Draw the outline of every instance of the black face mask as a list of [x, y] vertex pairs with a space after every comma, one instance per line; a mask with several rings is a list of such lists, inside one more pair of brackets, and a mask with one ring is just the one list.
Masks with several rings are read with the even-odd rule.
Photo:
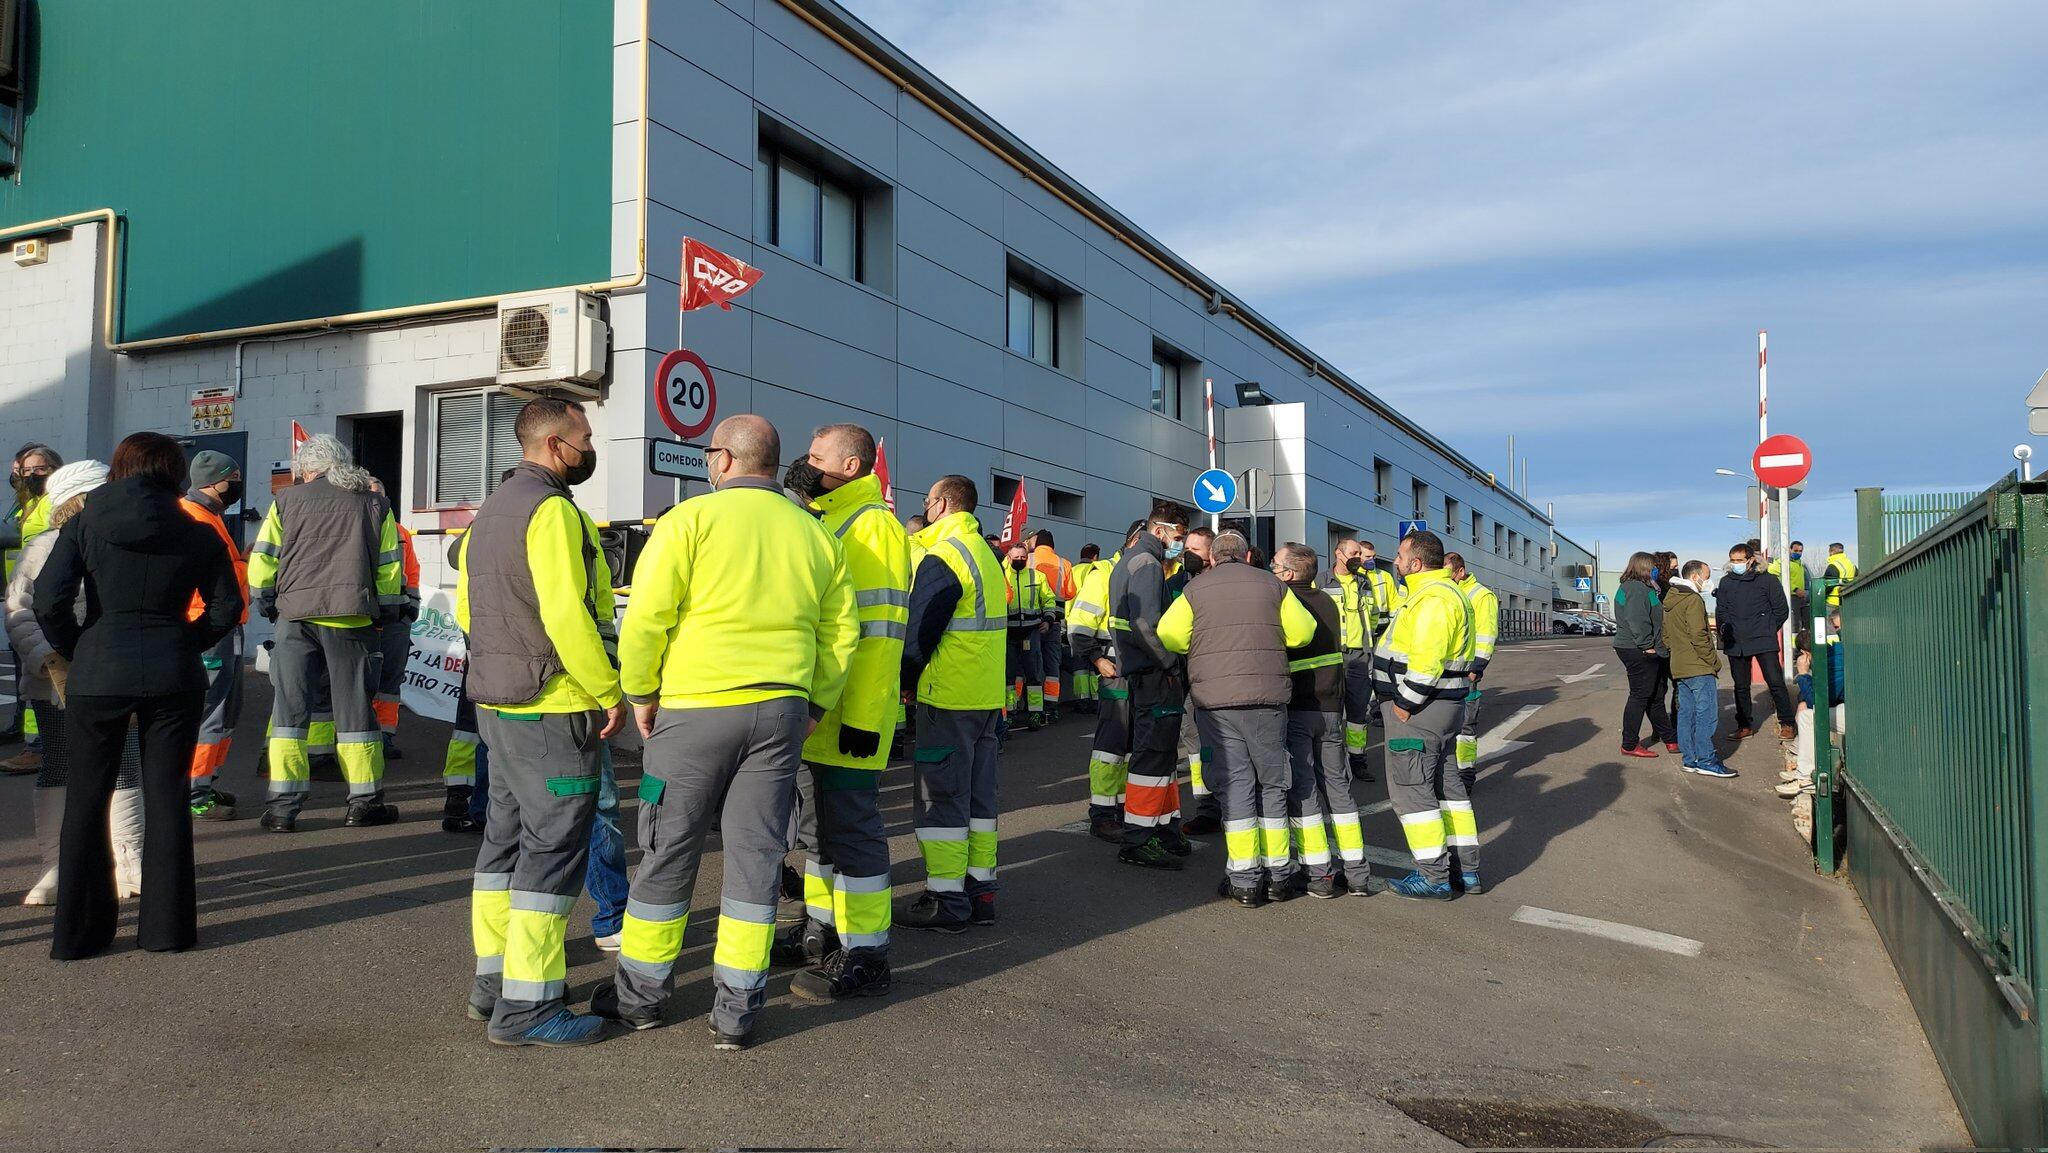
[[783, 482], [783, 486], [786, 490], [807, 500], [815, 500], [827, 492], [822, 472], [806, 459], [799, 459], [786, 466]]
[[1365, 566], [1364, 558], [1356, 557], [1352, 557], [1345, 562], [1345, 566], [1347, 571], [1354, 574], [1362, 571]]
[[1181, 557], [1182, 572], [1191, 577], [1197, 575], [1204, 571], [1209, 564], [1199, 554], [1184, 552]]
[[568, 467], [562, 475], [567, 486], [574, 487], [587, 481], [594, 475], [597, 464], [597, 451], [594, 443], [591, 448], [579, 450], [581, 454], [577, 464]]
[[1011, 561], [1010, 566], [1015, 570], [1021, 571], [1027, 566], [1027, 559], [1023, 558], [1019, 558]]
[[23, 474], [14, 477], [14, 487], [26, 498], [40, 497], [45, 491], [47, 477], [39, 474]]
[[230, 507], [240, 502], [244, 494], [245, 488], [244, 482], [238, 480], [229, 482], [226, 489], [219, 497], [224, 507]]

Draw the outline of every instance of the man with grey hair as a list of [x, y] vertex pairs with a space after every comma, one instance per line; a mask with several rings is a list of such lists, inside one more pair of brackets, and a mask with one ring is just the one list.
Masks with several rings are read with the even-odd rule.
[[249, 557], [249, 589], [256, 610], [275, 625], [271, 667], [274, 701], [268, 751], [269, 793], [262, 827], [273, 832], [291, 832], [310, 789], [309, 740], [317, 677], [324, 671], [333, 700], [337, 758], [349, 787], [348, 827], [384, 825], [397, 819], [396, 807], [383, 802], [383, 735], [375, 713], [377, 624], [398, 628], [404, 601], [402, 554], [394, 518], [386, 501], [372, 490], [373, 479], [334, 436], [320, 433], [301, 445], [292, 462], [297, 484], [276, 494]]
[[[1342, 646], [1343, 610], [1338, 601], [1316, 584], [1317, 556], [1309, 546], [1292, 541], [1279, 548], [1273, 571], [1316, 620], [1315, 636], [1305, 645], [1290, 647], [1287, 654], [1293, 693], [1288, 712], [1287, 747], [1292, 772], [1288, 806], [1311, 896], [1326, 899], [1341, 896], [1336, 860], [1341, 860], [1343, 887], [1356, 896], [1369, 896], [1376, 890], [1365, 851], [1361, 819], [1352, 791], [1352, 776], [1342, 726], [1346, 669]], [[1331, 829], [1336, 843], [1335, 861], [1330, 847]]]
[[1245, 563], [1250, 546], [1240, 533], [1229, 531], [1216, 535], [1210, 554], [1214, 564], [1190, 581], [1181, 595], [1161, 616], [1156, 630], [1160, 644], [1169, 652], [1186, 654], [1189, 690], [1206, 746], [1215, 752], [1214, 775], [1222, 809], [1227, 875], [1220, 893], [1248, 908], [1295, 897], [1306, 888], [1292, 850], [1288, 802], [1292, 777], [1286, 753], [1286, 713], [1292, 696], [1287, 651], [1307, 644], [1315, 637], [1317, 621], [1274, 575]]

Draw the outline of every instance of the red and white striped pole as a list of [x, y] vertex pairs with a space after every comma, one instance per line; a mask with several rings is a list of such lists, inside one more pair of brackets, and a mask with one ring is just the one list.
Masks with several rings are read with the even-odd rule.
[[[1767, 368], [1767, 330], [1760, 330], [1758, 336], [1759, 444], [1768, 439]], [[1771, 540], [1769, 515], [1770, 499], [1760, 480], [1757, 487], [1760, 503], [1758, 512], [1759, 540], [1767, 543]]]
[[[1215, 429], [1213, 411], [1213, 378], [1204, 377], [1204, 414], [1207, 439], [1207, 449], [1208, 467], [1213, 470], [1217, 467]], [[1211, 513], [1211, 532], [1220, 531], [1220, 513]]]

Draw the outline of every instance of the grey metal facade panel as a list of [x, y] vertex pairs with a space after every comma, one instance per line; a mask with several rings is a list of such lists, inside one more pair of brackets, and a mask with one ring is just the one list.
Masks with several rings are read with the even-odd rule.
[[1124, 403], [1141, 407], [1150, 407], [1151, 367], [1149, 361], [1142, 363], [1132, 360], [1091, 340], [1092, 346], [1086, 385], [1089, 389], [1106, 394]]
[[749, 19], [724, 8], [706, 4], [678, 4], [647, 0], [649, 37], [657, 51], [666, 51], [684, 58], [743, 92], [752, 90], [755, 30]]
[[995, 447], [995, 440], [1002, 432], [1004, 402], [1000, 399], [927, 374], [905, 365], [898, 368], [896, 410], [905, 419], [937, 432]]
[[877, 415], [892, 417], [897, 383], [897, 365], [892, 357], [872, 354], [757, 311], [753, 324], [753, 377], [800, 393], [854, 405]]
[[1000, 354], [1003, 369], [1001, 394], [1005, 399], [1049, 413], [1071, 416], [1084, 411], [1084, 395], [1091, 391], [1077, 378], [1059, 370], [1052, 369], [1005, 349]]
[[[902, 185], [990, 237], [999, 240], [1003, 230], [1003, 189], [998, 183], [905, 122], [897, 132], [899, 154], [898, 177]], [[914, 105], [906, 102], [906, 112]]]
[[[652, 199], [717, 227], [736, 239], [753, 235], [754, 165], [736, 162], [692, 140], [657, 125], [648, 130], [649, 179]], [[663, 262], [662, 250], [649, 246], [650, 262], [662, 261], [671, 274], [679, 276], [680, 237], [675, 247], [667, 249], [668, 259]]]
[[1152, 304], [1150, 287], [1142, 278], [1094, 244], [1089, 244], [1086, 254], [1086, 274], [1084, 286], [1091, 300], [1110, 305], [1143, 324], [1149, 320]]
[[[1149, 457], [1133, 450], [1128, 444], [1111, 438], [1099, 431], [1100, 426], [1091, 422], [1085, 441], [1087, 448], [1084, 464], [1091, 477], [1107, 480], [1139, 490], [1148, 490], [1151, 480]], [[1133, 512], [1126, 520], [1141, 514]]]
[[794, 258], [771, 246], [757, 244], [753, 261], [765, 274], [748, 296], [754, 311], [817, 334], [848, 347], [892, 360], [897, 359], [898, 347], [895, 318], [900, 306], [884, 295]]
[[[680, 56], [658, 49], [649, 54], [651, 82], [648, 91], [648, 113], [651, 120], [750, 169], [755, 162], [756, 136], [753, 121], [753, 100], [747, 93]], [[634, 157], [629, 151], [622, 159], [630, 163]]]
[[1085, 285], [1087, 273], [1086, 245], [1078, 235], [1062, 227], [1011, 192], [1006, 191], [1003, 198], [1003, 238], [1005, 245], [1023, 261], [1077, 289]]
[[999, 239], [983, 231], [906, 186], [897, 187], [894, 197], [899, 247], [997, 294], [1005, 292], [1004, 249]]
[[891, 109], [861, 98], [856, 90], [768, 35], [755, 37], [755, 77], [754, 98], [772, 117], [804, 129], [807, 133], [883, 175], [893, 177], [896, 170], [896, 124]]
[[897, 304], [975, 339], [998, 345], [1005, 339], [1004, 297], [1001, 291], [976, 282], [930, 260], [909, 248], [902, 248], [897, 267]]
[[1090, 298], [1087, 319], [1087, 337], [1090, 342], [1144, 369], [1147, 381], [1146, 394], [1149, 404], [1149, 385], [1153, 338], [1150, 327], [1106, 301]]
[[900, 362], [963, 387], [994, 396], [1002, 394], [1003, 361], [1009, 354], [999, 346], [977, 340], [907, 309], [899, 309], [896, 320]]
[[[761, 34], [756, 41], [757, 47], [766, 39], [795, 55], [876, 107], [893, 112], [897, 98], [897, 87], [776, 3], [755, 5], [754, 24]], [[756, 56], [756, 68], [761, 68], [761, 57]]]

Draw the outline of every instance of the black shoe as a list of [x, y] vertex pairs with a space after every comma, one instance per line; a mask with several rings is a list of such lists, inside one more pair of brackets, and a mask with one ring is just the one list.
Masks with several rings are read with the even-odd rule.
[[948, 911], [935, 893], [927, 890], [913, 901], [895, 911], [894, 923], [903, 927], [952, 934], [964, 933], [969, 922], [968, 918]]
[[835, 929], [809, 920], [800, 925], [787, 926], [776, 934], [771, 947], [771, 964], [788, 967], [814, 966], [840, 950], [840, 945]]
[[1307, 892], [1307, 879], [1304, 874], [1297, 872], [1284, 882], [1267, 886], [1270, 901], [1276, 903], [1291, 901]]
[[970, 899], [970, 910], [969, 919], [971, 924], [988, 926], [997, 923], [995, 894], [991, 891], [974, 895]]
[[1166, 851], [1178, 857], [1189, 857], [1195, 848], [1183, 830], [1166, 828], [1161, 830], [1158, 835], [1159, 842]]
[[1200, 814], [1183, 822], [1182, 831], [1189, 835], [1202, 835], [1220, 832], [1222, 827], [1219, 817], [1207, 814]]
[[1179, 871], [1185, 868], [1181, 860], [1167, 851], [1157, 836], [1153, 836], [1141, 845], [1124, 847], [1116, 858], [1121, 862], [1139, 866], [1170, 871]]
[[751, 1045], [751, 1034], [732, 1034], [723, 1032], [713, 1028], [712, 1032], [714, 1039], [713, 1047], [715, 1051], [732, 1052], [743, 1051]]
[[805, 899], [805, 883], [804, 874], [785, 862], [780, 868], [780, 890], [782, 899], [802, 903]]
[[1350, 755], [1350, 769], [1354, 780], [1370, 783], [1377, 780], [1370, 771], [1368, 758], [1362, 754]]
[[1336, 899], [1343, 896], [1338, 877], [1332, 875], [1310, 879], [1306, 891], [1308, 896], [1319, 899]]
[[442, 822], [443, 832], [454, 833], [482, 834], [485, 830], [485, 821], [472, 819], [466, 814], [460, 817], [450, 818], [444, 818]]
[[397, 806], [377, 801], [358, 801], [350, 803], [345, 820], [345, 826], [353, 828], [381, 826], [396, 822], [400, 818]]
[[1123, 822], [1119, 817], [1112, 815], [1090, 817], [1089, 834], [1098, 839], [1114, 844], [1121, 844], [1123, 837]]
[[1025, 724], [1027, 729], [1034, 732], [1042, 730], [1045, 725], [1045, 720], [1041, 712], [1027, 713]]
[[295, 831], [297, 813], [286, 813], [272, 810], [264, 813], [259, 825], [265, 830], [277, 833], [290, 833]]
[[401, 749], [394, 744], [387, 742], [384, 747], [383, 754], [386, 763], [403, 760], [404, 755]]
[[842, 950], [833, 952], [818, 965], [799, 973], [792, 979], [791, 992], [804, 1000], [821, 1003], [842, 999], [887, 995], [892, 989], [892, 976], [886, 954], [877, 949], [864, 948], [850, 951]]
[[1227, 875], [1218, 884], [1218, 895], [1233, 901], [1241, 907], [1250, 908], [1260, 908], [1268, 902], [1263, 883], [1247, 887], [1234, 886]]
[[1372, 896], [1387, 890], [1388, 884], [1384, 879], [1368, 874], [1362, 885], [1350, 883], [1347, 879], [1346, 888], [1349, 894], [1364, 897]]
[[593, 1016], [624, 1025], [636, 1031], [656, 1028], [663, 1022], [659, 1008], [649, 1011], [627, 1011], [622, 1009], [618, 999], [616, 983], [608, 980], [600, 983], [593, 990], [588, 1009]]

